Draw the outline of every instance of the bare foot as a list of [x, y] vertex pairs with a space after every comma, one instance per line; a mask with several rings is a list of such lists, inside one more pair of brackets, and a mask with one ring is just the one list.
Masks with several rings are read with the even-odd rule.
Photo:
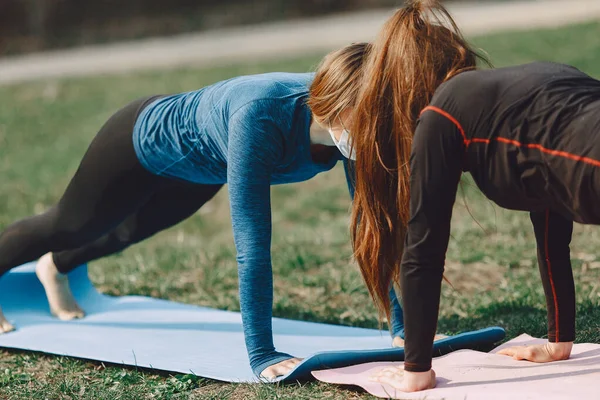
[[11, 324], [8, 321], [3, 314], [1, 308], [0, 311], [0, 334], [9, 332], [15, 330], [15, 327]]
[[59, 273], [53, 261], [51, 253], [48, 253], [40, 258], [36, 266], [36, 275], [44, 287], [50, 307], [51, 314], [63, 321], [69, 320], [83, 318], [85, 314], [83, 310], [78, 306], [70, 289], [67, 275]]

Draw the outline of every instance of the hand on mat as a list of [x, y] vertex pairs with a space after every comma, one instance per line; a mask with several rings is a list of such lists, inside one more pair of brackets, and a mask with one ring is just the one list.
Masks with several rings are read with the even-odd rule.
[[[392, 347], [404, 347], [404, 341], [401, 337], [397, 336], [393, 338]], [[435, 341], [449, 337], [447, 335], [437, 334], [439, 335], [435, 335], [434, 340]]]
[[572, 350], [573, 342], [565, 342], [553, 343], [549, 342], [541, 345], [519, 346], [510, 347], [499, 351], [497, 354], [505, 355], [513, 357], [516, 360], [526, 360], [538, 363], [544, 363], [568, 359]]
[[385, 368], [368, 378], [371, 381], [389, 385], [400, 391], [407, 392], [413, 392], [435, 388], [436, 384], [436, 376], [434, 371], [432, 370], [425, 372], [412, 372], [404, 371], [403, 367], [400, 366], [396, 367], [389, 367]]
[[293, 370], [303, 359], [297, 358], [291, 358], [270, 366], [266, 368], [262, 371], [261, 376], [262, 377], [269, 380], [273, 380], [279, 376], [283, 376], [287, 374]]

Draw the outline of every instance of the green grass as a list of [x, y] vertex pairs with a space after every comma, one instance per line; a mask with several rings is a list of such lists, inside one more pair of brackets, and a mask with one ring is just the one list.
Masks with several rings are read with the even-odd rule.
[[[279, 62], [255, 63], [204, 70], [190, 69], [26, 84], [0, 88], [0, 175], [3, 179], [0, 194], [0, 226], [45, 209], [58, 199], [96, 130], [114, 111], [136, 97], [188, 90], [236, 75], [276, 70], [309, 71], [317, 64], [319, 56]], [[348, 232], [349, 202], [341, 167], [306, 183], [273, 187], [275, 301], [274, 312], [276, 316], [376, 328], [376, 314], [355, 265], [349, 262], [351, 251]], [[497, 324], [506, 328], [509, 338], [524, 332], [539, 336], [546, 335], [544, 300], [535, 260], [535, 245], [527, 214], [502, 210], [488, 202], [466, 178], [456, 206], [446, 274], [455, 287], [444, 285], [439, 330], [447, 334]], [[224, 190], [192, 219], [120, 254], [94, 263], [90, 266], [91, 278], [101, 291], [114, 295], [137, 294], [238, 311], [236, 264], [226, 197]], [[319, 383], [283, 386], [223, 384], [190, 376], [174, 376], [71, 359], [14, 351], [1, 351], [0, 356], [0, 399], [34, 398], [140, 399], [144, 398], [367, 399], [371, 396]], [[475, 43], [487, 51], [497, 66], [543, 59], [572, 64], [600, 78], [600, 24], [595, 23], [554, 30], [502, 34], [475, 39]], [[578, 290], [578, 341], [600, 342], [600, 260], [595, 251], [600, 239], [600, 231], [594, 227], [576, 226], [572, 248], [573, 264]]]

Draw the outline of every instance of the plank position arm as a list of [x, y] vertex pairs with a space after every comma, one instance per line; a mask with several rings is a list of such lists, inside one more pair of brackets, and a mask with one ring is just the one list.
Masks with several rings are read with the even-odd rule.
[[546, 298], [548, 319], [548, 344], [533, 346], [521, 346], [504, 349], [499, 354], [509, 355], [518, 360], [527, 360], [537, 362], [547, 362], [568, 359], [570, 355], [575, 335], [575, 289], [570, 257], [570, 250], [569, 245], [571, 241], [574, 222], [550, 210], [529, 213], [536, 239], [538, 264]]
[[284, 141], [281, 133], [273, 121], [257, 111], [264, 109], [258, 102], [267, 102], [271, 100], [257, 100], [237, 110], [231, 117], [229, 129], [228, 163], [227, 176], [233, 231], [237, 254], [240, 306], [246, 346], [251, 367], [256, 376], [260, 376], [265, 369], [294, 357], [288, 354], [276, 351], [273, 341], [272, 326], [273, 282], [271, 258], [271, 241], [272, 229], [270, 191], [271, 174], [284, 153]]

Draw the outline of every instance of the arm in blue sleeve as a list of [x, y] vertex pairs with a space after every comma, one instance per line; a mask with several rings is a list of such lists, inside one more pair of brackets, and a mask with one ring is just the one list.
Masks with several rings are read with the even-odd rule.
[[251, 366], [257, 377], [267, 367], [293, 356], [277, 352], [273, 344], [272, 325], [273, 281], [271, 259], [271, 228], [270, 184], [271, 176], [274, 167], [283, 154], [283, 139], [277, 125], [264, 110], [266, 100], [258, 100], [235, 112], [230, 119], [229, 126], [228, 165], [227, 175], [233, 232], [237, 253], [240, 305], [246, 345]]
[[[404, 332], [403, 311], [398, 298], [392, 285], [389, 292], [390, 302], [392, 309], [391, 317], [392, 317], [391, 323], [392, 337], [398, 336], [404, 339]], [[355, 162], [348, 159], [344, 159], [343, 162], [348, 189], [352, 201], [354, 200], [356, 176], [355, 171]]]
[[344, 159], [343, 162], [347, 185], [352, 202], [354, 200], [356, 176], [355, 171], [355, 162], [348, 159]]
[[391, 319], [391, 323], [392, 337], [399, 337], [404, 339], [404, 329], [403, 310], [399, 299], [396, 294], [396, 292], [393, 285], [391, 285], [389, 294], [392, 311]]

